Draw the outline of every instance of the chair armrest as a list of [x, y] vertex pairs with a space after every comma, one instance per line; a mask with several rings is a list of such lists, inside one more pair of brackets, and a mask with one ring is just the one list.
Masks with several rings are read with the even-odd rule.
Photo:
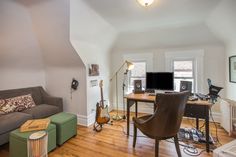
[[43, 98], [43, 102], [46, 104], [56, 106], [58, 107], [60, 112], [64, 111], [63, 110], [63, 102], [62, 98], [58, 97], [44, 96]]
[[138, 117], [139, 118], [133, 117], [134, 124], [135, 123], [141, 125], [148, 122], [149, 121], [153, 118], [153, 115], [144, 115], [146, 116]]

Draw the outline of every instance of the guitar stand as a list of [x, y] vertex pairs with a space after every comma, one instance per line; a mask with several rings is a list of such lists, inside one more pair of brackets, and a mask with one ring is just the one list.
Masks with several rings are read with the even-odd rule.
[[103, 125], [96, 122], [95, 122], [93, 127], [94, 129], [93, 130], [97, 132], [101, 132], [103, 127]]
[[[93, 127], [94, 129], [93, 130], [97, 132], [101, 132], [103, 127], [103, 124], [98, 124], [100, 123], [95, 122]], [[113, 125], [113, 121], [112, 120], [107, 123], [105, 124]]]

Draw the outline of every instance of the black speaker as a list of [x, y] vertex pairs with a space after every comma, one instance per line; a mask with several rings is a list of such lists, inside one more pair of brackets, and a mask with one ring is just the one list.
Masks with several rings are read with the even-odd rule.
[[134, 93], [143, 93], [144, 91], [142, 89], [142, 81], [140, 80], [134, 80]]
[[192, 90], [192, 82], [188, 81], [181, 81], [180, 84], [180, 92], [185, 91], [189, 91], [191, 94]]

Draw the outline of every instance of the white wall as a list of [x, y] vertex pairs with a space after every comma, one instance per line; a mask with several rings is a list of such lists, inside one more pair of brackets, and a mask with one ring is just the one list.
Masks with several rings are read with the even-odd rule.
[[235, 10], [236, 5], [236, 1], [234, 0], [223, 0], [225, 1], [221, 1], [221, 2], [208, 18], [207, 23], [209, 27], [214, 32], [217, 37], [224, 41], [224, 42], [226, 46], [227, 53], [226, 51], [225, 66], [225, 70], [226, 76], [225, 74], [226, 93], [226, 97], [230, 99], [236, 100], [236, 83], [230, 83], [229, 80], [229, 63], [228, 58], [233, 55], [236, 55], [236, 27], [236, 17], [235, 19], [236, 12], [236, 8]]
[[[86, 109], [86, 98], [85, 100], [86, 94], [86, 90], [85, 79], [84, 75], [80, 75], [85, 73], [85, 69], [82, 67], [69, 67], [71, 68], [63, 67], [50, 67], [46, 69], [46, 90], [54, 96], [59, 96], [63, 98], [64, 110], [64, 111], [80, 115], [82, 115], [86, 114], [87, 110]], [[73, 77], [79, 81], [79, 85], [77, 90], [75, 91], [73, 90], [71, 91], [70, 85]], [[79, 124], [81, 124], [85, 125], [86, 124], [86, 120], [87, 119], [83, 118], [82, 119], [78, 119]]]
[[[153, 71], [166, 71], [166, 63], [165, 54], [168, 52], [175, 52], [198, 50], [200, 49], [204, 51], [203, 70], [203, 82], [200, 83], [203, 84], [203, 88], [198, 92], [206, 93], [207, 95], [208, 91], [207, 78], [211, 78], [213, 84], [220, 86], [225, 88], [225, 50], [224, 46], [218, 45], [203, 45], [201, 46], [176, 48], [166, 49], [157, 49], [159, 48], [153, 49], [134, 50], [130, 50], [124, 51], [126, 50], [118, 51], [113, 51], [111, 56], [112, 60], [111, 70], [113, 71], [118, 68], [117, 67], [121, 65], [124, 59], [122, 58], [128, 54], [143, 54], [143, 55], [152, 53], [154, 57], [153, 58]], [[119, 108], [123, 109], [122, 108], [122, 73], [120, 73], [119, 78]], [[115, 96], [114, 85], [112, 92], [113, 90], [112, 104], [115, 104]], [[215, 105], [214, 109], [213, 107], [214, 112], [219, 112], [219, 106]], [[225, 97], [225, 90], [222, 90], [220, 94], [223, 97]], [[143, 111], [148, 111], [148, 109], [144, 107]], [[150, 106], [147, 107], [151, 110]], [[141, 108], [140, 111], [142, 110]]]
[[0, 18], [0, 71], [1, 75], [0, 80], [0, 90], [17, 88], [35, 86], [45, 86], [45, 76], [41, 51], [37, 39], [34, 34], [34, 31], [32, 25], [32, 20], [28, 11], [25, 7], [11, 0], [0, 0], [0, 11], [1, 9]]
[[[85, 80], [85, 67], [79, 56], [76, 52], [72, 46], [70, 42], [70, 32], [69, 28], [70, 14], [70, 2], [62, 0], [38, 1], [34, 1], [30, 2], [26, 0], [20, 3], [28, 8], [31, 16], [34, 29], [35, 33], [39, 42], [45, 64], [45, 68], [46, 88], [49, 93], [54, 96], [62, 97], [64, 105], [64, 111], [82, 115], [86, 115], [86, 102], [85, 95], [86, 91]], [[70, 86], [73, 78], [77, 79], [80, 83], [77, 91], [74, 90], [72, 100], [71, 97], [71, 90]], [[83, 121], [78, 121], [79, 124], [83, 123]]]
[[[69, 22], [70, 18], [70, 2], [62, 0], [43, 0], [39, 1], [35, 0], [30, 1], [26, 0], [17, 1], [13, 0], [4, 0], [0, 2], [0, 8], [1, 12], [0, 17], [1, 24], [0, 25], [0, 70], [1, 74], [0, 81], [0, 88], [3, 89], [25, 87], [43, 85], [51, 95], [63, 98], [64, 110], [65, 111], [77, 114], [86, 115], [86, 89], [85, 74], [86, 76], [85, 66], [76, 52], [73, 48], [70, 42]], [[71, 85], [72, 78], [76, 78], [80, 83], [78, 90], [73, 92], [71, 97], [70, 85]], [[82, 123], [86, 123], [86, 117]]]
[[227, 98], [234, 100], [236, 100], [236, 83], [233, 83], [229, 82], [229, 62], [228, 58], [231, 56], [235, 56], [236, 54], [236, 41], [235, 44], [227, 48], [226, 61], [226, 84], [227, 92], [226, 90]]
[[[100, 95], [100, 91], [99, 86], [92, 87], [90, 83], [91, 80], [98, 80], [96, 81], [104, 80], [103, 85], [104, 83], [103, 91], [104, 89], [104, 98], [109, 106], [109, 94], [110, 60], [110, 56], [109, 52], [115, 38], [116, 34], [115, 30], [111, 26], [111, 25], [102, 18], [94, 11], [81, 0], [71, 0], [71, 5], [70, 3], [71, 8], [70, 13], [71, 17], [70, 24], [70, 39], [73, 46], [81, 58], [86, 68], [85, 78], [86, 80], [86, 88], [87, 90], [85, 99], [87, 100], [87, 113], [84, 115], [78, 115], [81, 117], [87, 116], [88, 125], [94, 122], [96, 103], [101, 100]], [[98, 64], [99, 66], [100, 75], [91, 77], [88, 76], [88, 64]]]

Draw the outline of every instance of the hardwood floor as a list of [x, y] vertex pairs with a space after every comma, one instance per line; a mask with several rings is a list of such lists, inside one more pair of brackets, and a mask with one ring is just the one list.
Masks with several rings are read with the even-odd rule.
[[[133, 140], [132, 136], [127, 137], [123, 131], [126, 131], [126, 123], [125, 119], [120, 121], [114, 121], [113, 125], [105, 125], [103, 129], [100, 133], [94, 132], [92, 126], [88, 127], [78, 126], [78, 135], [68, 141], [60, 147], [58, 147], [48, 155], [51, 157], [96, 157], [154, 157], [154, 140], [144, 137], [139, 131], [138, 135], [143, 137], [138, 137], [136, 147], [135, 149], [132, 148], [132, 144]], [[174, 144], [163, 140], [160, 144], [160, 157], [173, 157], [177, 156], [176, 153]], [[218, 130], [219, 141], [223, 144], [230, 142], [233, 138], [229, 137], [225, 131], [217, 124]], [[8, 157], [8, 145], [0, 146], [0, 157]], [[181, 126], [184, 127], [192, 127], [195, 121], [188, 119], [184, 119]], [[215, 137], [215, 126], [211, 122], [210, 127], [211, 134]], [[212, 153], [203, 152], [200, 156], [203, 157], [207, 157], [212, 156]], [[198, 151], [205, 149], [205, 144], [199, 145], [194, 145], [201, 149]], [[188, 157], [183, 151], [183, 147], [181, 146], [182, 157]], [[131, 123], [131, 136], [132, 134], [132, 125]], [[203, 124], [200, 122], [200, 126]]]

